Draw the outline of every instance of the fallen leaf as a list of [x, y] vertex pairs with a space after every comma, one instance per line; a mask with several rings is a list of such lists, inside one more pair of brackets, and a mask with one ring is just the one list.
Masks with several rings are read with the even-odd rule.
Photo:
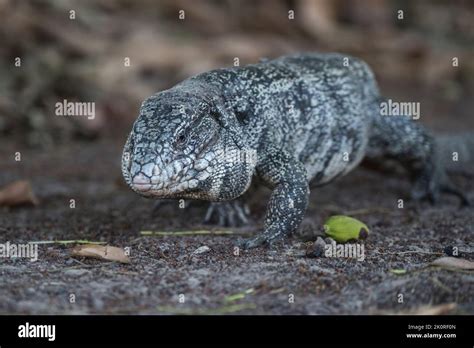
[[25, 180], [20, 180], [9, 184], [4, 187], [0, 192], [0, 205], [9, 206], [27, 205], [28, 204], [37, 205], [39, 202], [32, 189], [30, 182]]
[[409, 314], [414, 315], [440, 315], [447, 314], [456, 308], [456, 303], [446, 303], [448, 304], [444, 304], [433, 306], [422, 306], [408, 312]]
[[182, 236], [208, 235], [228, 235], [239, 234], [245, 235], [245, 233], [230, 231], [232, 230], [218, 230], [214, 231], [208, 230], [195, 230], [193, 231], [142, 231], [139, 233], [143, 236], [171, 236], [175, 237]]
[[328, 0], [313, 1], [311, 0], [299, 0], [298, 3], [299, 7], [298, 12], [301, 13], [301, 24], [303, 28], [315, 37], [319, 38], [333, 31], [337, 28], [337, 8], [336, 2]]
[[399, 311], [384, 310], [380, 311], [372, 311], [371, 314], [378, 315], [443, 315], [451, 313], [457, 307], [457, 303], [444, 303], [446, 304], [434, 305], [436, 306], [426, 305], [411, 309]]
[[32, 241], [28, 243], [31, 244], [59, 244], [63, 245], [68, 244], [104, 244], [107, 242], [98, 242], [86, 240], [55, 240], [53, 241]]
[[72, 255], [77, 256], [90, 257], [97, 258], [110, 261], [115, 261], [123, 263], [130, 263], [130, 259], [125, 253], [124, 249], [116, 247], [110, 246], [104, 246], [92, 244], [88, 244], [86, 245], [81, 245], [77, 246], [72, 249]]
[[168, 306], [158, 306], [157, 309], [159, 312], [163, 312], [167, 314], [176, 315], [217, 315], [228, 314], [238, 312], [244, 310], [249, 310], [258, 308], [255, 304], [250, 303], [245, 303], [241, 304], [237, 304], [227, 305], [216, 308], [208, 309], [209, 308], [199, 309], [183, 308]]
[[390, 272], [397, 275], [402, 275], [407, 273], [408, 272], [404, 269], [390, 269]]
[[452, 257], [441, 257], [432, 262], [431, 265], [436, 266], [452, 269], [469, 270], [474, 270], [474, 262], [464, 259]]

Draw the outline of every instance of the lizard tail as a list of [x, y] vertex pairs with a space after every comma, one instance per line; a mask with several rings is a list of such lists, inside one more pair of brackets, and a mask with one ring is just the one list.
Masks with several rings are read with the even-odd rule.
[[474, 175], [474, 133], [469, 132], [452, 135], [438, 135], [436, 138], [440, 159], [444, 168], [450, 173], [457, 174], [463, 174], [469, 176]]

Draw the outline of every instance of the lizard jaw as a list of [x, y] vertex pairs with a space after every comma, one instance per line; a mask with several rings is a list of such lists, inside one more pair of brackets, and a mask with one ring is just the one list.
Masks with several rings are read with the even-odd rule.
[[199, 184], [204, 182], [211, 176], [209, 162], [205, 159], [192, 160], [190, 157], [178, 160], [165, 165], [160, 162], [160, 164], [149, 164], [141, 166], [137, 165], [127, 169], [127, 173], [125, 173], [128, 178], [127, 182], [131, 189], [140, 195], [152, 198], [179, 198], [188, 196], [192, 198], [197, 193]]
[[[155, 183], [151, 181], [145, 184], [142, 180], [143, 175], [139, 175], [135, 176], [130, 185], [133, 190], [138, 193], [144, 196], [158, 198], [171, 198], [180, 196], [190, 192], [198, 186], [199, 180], [195, 179], [192, 179], [175, 183], [172, 183], [165, 185], [165, 182]], [[138, 178], [137, 180], [134, 178]]]

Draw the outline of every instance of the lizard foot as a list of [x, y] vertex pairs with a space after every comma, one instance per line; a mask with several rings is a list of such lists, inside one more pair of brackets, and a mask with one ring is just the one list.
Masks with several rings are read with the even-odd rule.
[[424, 175], [419, 178], [415, 183], [415, 185], [411, 193], [412, 198], [416, 201], [428, 200], [431, 204], [435, 205], [439, 202], [439, 198], [441, 193], [447, 193], [455, 196], [459, 198], [462, 206], [472, 206], [469, 200], [465, 194], [454, 186], [448, 178], [444, 175]]
[[258, 247], [268, 243], [267, 240], [263, 234], [260, 234], [256, 236], [251, 238], [245, 239], [242, 240], [237, 243], [237, 246], [243, 249], [250, 249]]
[[282, 240], [285, 234], [274, 231], [270, 229], [251, 238], [240, 240], [237, 244], [240, 248], [245, 249], [250, 249], [255, 248], [260, 246], [264, 246], [271, 247], [277, 240]]
[[222, 202], [218, 203], [214, 202], [210, 203], [210, 204], [205, 216], [204, 221], [205, 224], [212, 224], [216, 222], [219, 226], [228, 227], [237, 227], [242, 226], [248, 224], [249, 220], [249, 209], [246, 205], [239, 201], [234, 201], [230, 202]]
[[414, 201], [419, 202], [426, 200], [428, 200], [431, 204], [436, 205], [439, 201], [440, 190], [438, 184], [434, 185], [430, 184], [420, 181], [418, 181], [415, 185], [411, 192], [411, 197]]
[[447, 184], [443, 184], [441, 187], [441, 191], [447, 193], [454, 195], [460, 199], [462, 208], [463, 207], [468, 207], [472, 206], [472, 204], [467, 196], [453, 185], [449, 183]]

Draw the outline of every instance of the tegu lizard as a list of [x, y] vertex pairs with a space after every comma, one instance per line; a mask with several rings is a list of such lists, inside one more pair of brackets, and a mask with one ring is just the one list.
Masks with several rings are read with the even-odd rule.
[[[297, 54], [243, 67], [217, 69], [191, 77], [146, 99], [141, 106], [139, 115], [126, 142], [122, 159], [123, 176], [130, 187], [144, 197], [206, 200], [212, 202], [206, 219], [215, 213], [227, 214], [230, 222], [245, 220], [245, 213], [240, 204], [230, 202], [243, 195], [255, 176], [272, 191], [265, 214], [263, 231], [252, 238], [243, 241], [242, 246], [248, 248], [271, 243], [294, 232], [303, 220], [311, 188], [326, 184], [350, 172], [365, 158], [379, 161], [385, 158], [395, 159], [405, 167], [413, 178], [412, 197], [417, 200], [428, 199], [435, 202], [442, 191], [458, 195], [465, 204], [469, 200], [448, 180], [438, 146], [431, 134], [418, 122], [406, 115], [381, 116], [381, 104], [385, 99], [381, 96], [373, 73], [366, 63], [350, 56], [338, 54]], [[456, 149], [456, 141], [444, 141], [450, 144]]]

